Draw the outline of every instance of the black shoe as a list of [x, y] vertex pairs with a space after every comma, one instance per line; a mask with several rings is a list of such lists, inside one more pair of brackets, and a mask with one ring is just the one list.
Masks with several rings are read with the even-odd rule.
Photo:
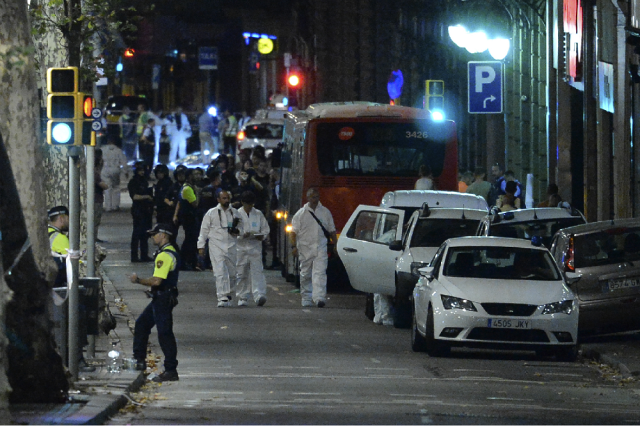
[[107, 241], [97, 238], [95, 241], [99, 243], [103, 243], [107, 242]]
[[147, 366], [145, 361], [136, 361], [134, 368], [137, 371], [146, 371]]
[[140, 260], [140, 262], [153, 262], [153, 259], [152, 258], [147, 256], [148, 257], [142, 257]]
[[168, 381], [179, 381], [179, 377], [177, 371], [173, 371], [169, 372], [166, 371], [161, 374], [157, 376], [152, 379], [153, 382], [160, 383]]

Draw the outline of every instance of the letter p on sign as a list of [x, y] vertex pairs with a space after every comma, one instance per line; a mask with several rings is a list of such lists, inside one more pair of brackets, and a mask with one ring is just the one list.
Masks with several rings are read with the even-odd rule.
[[502, 94], [503, 74], [503, 64], [499, 61], [473, 61], [468, 63], [468, 112], [479, 114], [494, 114], [503, 112]]

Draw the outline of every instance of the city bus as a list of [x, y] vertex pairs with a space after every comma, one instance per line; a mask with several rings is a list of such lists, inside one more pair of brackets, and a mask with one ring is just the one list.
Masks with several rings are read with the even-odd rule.
[[[313, 186], [319, 190], [321, 203], [332, 212], [338, 235], [352, 213], [360, 204], [379, 205], [384, 194], [389, 191], [413, 189], [422, 163], [430, 167], [436, 189], [457, 191], [457, 139], [455, 123], [449, 120], [434, 120], [427, 110], [365, 102], [316, 103], [303, 110], [286, 113], [283, 142], [280, 158], [281, 175], [278, 237], [278, 256], [283, 264], [283, 276], [292, 282], [298, 278], [297, 260], [292, 257], [287, 235], [293, 216], [306, 202], [306, 191]], [[348, 287], [348, 279], [337, 255], [329, 259], [328, 288]]]

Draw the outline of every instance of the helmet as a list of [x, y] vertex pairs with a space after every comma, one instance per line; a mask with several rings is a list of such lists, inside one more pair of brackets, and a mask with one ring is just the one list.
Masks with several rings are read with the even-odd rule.
[[138, 172], [137, 171], [142, 169], [143, 171], [146, 167], [146, 163], [143, 161], [138, 160], [138, 161], [135, 162], [133, 166], [134, 172]]
[[177, 180], [177, 174], [181, 172], [184, 173], [187, 168], [187, 167], [181, 164], [176, 167], [173, 174], [175, 179]]

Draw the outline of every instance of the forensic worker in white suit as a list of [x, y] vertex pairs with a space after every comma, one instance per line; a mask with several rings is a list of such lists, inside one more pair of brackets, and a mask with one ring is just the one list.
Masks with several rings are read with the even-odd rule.
[[218, 307], [229, 307], [232, 294], [236, 289], [236, 278], [237, 242], [241, 220], [238, 210], [230, 206], [230, 195], [225, 189], [218, 193], [218, 206], [209, 210], [204, 216], [197, 244], [199, 255], [204, 256], [204, 249], [207, 239], [209, 243], [209, 252], [216, 284]]
[[306, 194], [308, 202], [295, 214], [292, 220], [292, 231], [289, 235], [292, 248], [292, 255], [299, 257], [300, 269], [300, 290], [302, 306], [307, 307], [316, 306], [320, 308], [325, 306], [326, 300], [328, 255], [327, 251], [328, 239], [333, 243], [337, 242], [335, 225], [330, 211], [319, 202], [320, 198], [318, 190], [310, 187]]
[[178, 158], [182, 158], [186, 156], [187, 139], [192, 135], [191, 127], [187, 117], [182, 111], [182, 107], [178, 107], [175, 112], [171, 115], [171, 118], [167, 117], [170, 123], [168, 127], [170, 128], [169, 134], [171, 139], [169, 159], [169, 162], [173, 162]]
[[242, 207], [238, 211], [241, 218], [240, 233], [237, 245], [237, 287], [236, 294], [238, 298], [238, 306], [247, 306], [250, 292], [257, 306], [263, 306], [266, 302], [266, 281], [263, 270], [262, 257], [262, 242], [269, 234], [270, 228], [262, 212], [254, 208], [256, 197], [252, 191], [246, 191], [241, 194]]

